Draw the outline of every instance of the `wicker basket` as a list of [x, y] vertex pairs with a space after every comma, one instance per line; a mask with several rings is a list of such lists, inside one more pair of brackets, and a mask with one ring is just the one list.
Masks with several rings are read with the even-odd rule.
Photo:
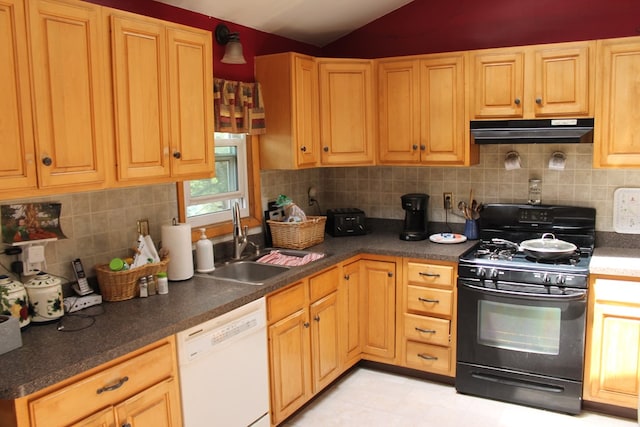
[[307, 216], [307, 220], [302, 222], [285, 222], [270, 220], [267, 221], [270, 228], [273, 242], [273, 246], [283, 248], [300, 249], [304, 249], [323, 242], [325, 229], [326, 216]]
[[155, 274], [162, 271], [166, 271], [169, 262], [169, 258], [165, 257], [160, 262], [147, 264], [130, 270], [118, 271], [111, 271], [108, 264], [95, 266], [99, 286], [103, 300], [110, 301], [122, 301], [134, 298], [138, 293], [138, 280], [142, 277]]

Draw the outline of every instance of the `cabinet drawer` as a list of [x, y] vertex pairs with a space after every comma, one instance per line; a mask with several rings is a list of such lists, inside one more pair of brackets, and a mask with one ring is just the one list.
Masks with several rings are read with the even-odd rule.
[[168, 342], [158, 347], [109, 368], [80, 380], [70, 385], [30, 402], [29, 407], [33, 427], [42, 427], [66, 425], [96, 412], [100, 409], [120, 402], [165, 379], [170, 378], [173, 374], [174, 347]]
[[413, 286], [409, 285], [407, 288], [407, 310], [414, 313], [442, 316], [449, 318], [451, 317], [453, 300], [453, 291], [439, 289], [427, 288], [419, 286]]
[[451, 348], [430, 345], [411, 341], [407, 341], [406, 346], [406, 366], [427, 371], [447, 374], [450, 372]]
[[268, 322], [271, 323], [280, 320], [293, 313], [301, 309], [305, 306], [305, 295], [306, 287], [302, 281], [267, 298], [267, 312]]
[[313, 302], [329, 294], [337, 289], [340, 280], [339, 277], [339, 271], [337, 267], [333, 268], [315, 276], [313, 276], [309, 279], [310, 293], [310, 300]]
[[405, 314], [404, 329], [404, 336], [408, 339], [436, 345], [445, 346], [449, 346], [450, 322], [451, 321], [437, 318]]
[[408, 282], [414, 285], [438, 285], [452, 287], [454, 275], [454, 269], [452, 266], [407, 262], [408, 272]]

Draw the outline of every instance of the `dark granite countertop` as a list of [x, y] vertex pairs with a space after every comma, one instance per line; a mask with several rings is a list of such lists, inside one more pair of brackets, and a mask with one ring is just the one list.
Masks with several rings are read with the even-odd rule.
[[308, 249], [328, 254], [325, 258], [291, 270], [259, 286], [231, 283], [197, 275], [191, 279], [181, 282], [169, 282], [169, 295], [159, 295], [119, 302], [106, 302], [101, 305], [105, 313], [95, 317], [95, 323], [86, 329], [70, 332], [59, 331], [56, 324], [31, 324], [22, 331], [23, 346], [0, 356], [0, 399], [13, 399], [27, 395], [166, 337], [225, 313], [306, 276], [359, 254], [364, 253], [456, 262], [461, 254], [474, 245], [473, 241], [457, 244], [436, 244], [429, 241], [407, 242], [399, 240], [397, 232], [392, 228], [379, 227], [368, 235], [336, 238], [326, 235], [324, 243]]

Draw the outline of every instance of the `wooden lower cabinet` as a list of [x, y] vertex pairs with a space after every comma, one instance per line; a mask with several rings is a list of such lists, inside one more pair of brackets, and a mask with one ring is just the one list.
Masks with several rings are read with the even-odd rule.
[[583, 398], [584, 400], [630, 408], [637, 408], [640, 379], [640, 281], [636, 278], [631, 279], [596, 276], [591, 278], [587, 325], [587, 333]]
[[363, 358], [376, 361], [387, 362], [392, 362], [396, 355], [396, 308], [396, 262], [388, 260], [364, 259], [360, 261], [362, 281], [361, 288], [361, 308], [362, 346]]
[[182, 417], [178, 379], [175, 337], [169, 337], [108, 363], [33, 394], [14, 400], [15, 418], [14, 422], [3, 423], [3, 426], [32, 427], [85, 426], [141, 426], [178, 427], [182, 425]]
[[309, 277], [267, 297], [267, 304], [271, 401], [272, 424], [277, 425], [298, 409], [312, 397], [342, 373], [342, 357], [340, 351], [339, 326], [341, 322], [339, 302], [340, 266], [335, 266]]
[[455, 377], [455, 344], [457, 299], [455, 290], [456, 272], [456, 263], [405, 259], [403, 263], [403, 279], [399, 309], [402, 326], [401, 349], [402, 353], [401, 364], [403, 366], [450, 377]]
[[372, 259], [353, 258], [315, 274], [267, 296], [267, 305], [272, 425], [278, 425], [362, 358], [394, 364], [395, 347], [395, 276], [396, 268], [395, 257], [376, 257]]

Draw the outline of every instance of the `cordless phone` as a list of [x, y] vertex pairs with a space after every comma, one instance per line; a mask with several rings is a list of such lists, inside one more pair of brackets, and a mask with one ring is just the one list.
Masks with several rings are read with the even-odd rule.
[[93, 292], [92, 288], [89, 286], [83, 266], [81, 261], [79, 258], [72, 261], [73, 270], [77, 281], [77, 286], [76, 284], [72, 285], [73, 288], [78, 295], [83, 296], [89, 294]]

